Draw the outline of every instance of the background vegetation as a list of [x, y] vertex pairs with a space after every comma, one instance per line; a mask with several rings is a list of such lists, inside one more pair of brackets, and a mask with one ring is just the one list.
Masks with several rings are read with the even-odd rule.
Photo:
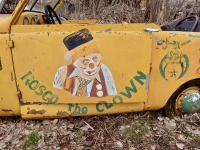
[[68, 0], [65, 2], [71, 2], [64, 6], [64, 4], [58, 12], [62, 16], [64, 16], [69, 19], [98, 19], [99, 23], [120, 23], [123, 21], [130, 23], [156, 23], [160, 25], [168, 22], [172, 22], [172, 20], [181, 18], [185, 17], [190, 14], [193, 13], [199, 14], [199, 10], [200, 2], [197, 0]]

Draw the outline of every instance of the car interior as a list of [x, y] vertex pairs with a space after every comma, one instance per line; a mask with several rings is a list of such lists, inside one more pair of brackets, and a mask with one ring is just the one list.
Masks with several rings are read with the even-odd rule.
[[[87, 23], [94, 24], [99, 22], [96, 19], [87, 21], [85, 20], [69, 20], [66, 18], [62, 16], [58, 16], [56, 12], [55, 12], [57, 8], [57, 5], [59, 5], [60, 0], [53, 0], [55, 1], [47, 0], [30, 0], [28, 4], [25, 8], [19, 19], [16, 24], [19, 25], [28, 25], [53, 24], [89, 24]], [[66, 9], [70, 6], [69, 2], [65, 1], [64, 4], [66, 7]]]

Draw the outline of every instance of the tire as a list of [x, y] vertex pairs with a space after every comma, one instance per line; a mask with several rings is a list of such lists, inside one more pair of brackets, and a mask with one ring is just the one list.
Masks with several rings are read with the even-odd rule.
[[200, 80], [198, 79], [193, 80], [189, 81], [178, 88], [169, 99], [165, 107], [165, 113], [167, 117], [172, 118], [184, 115], [186, 113], [190, 114], [193, 113], [198, 112], [200, 109]]

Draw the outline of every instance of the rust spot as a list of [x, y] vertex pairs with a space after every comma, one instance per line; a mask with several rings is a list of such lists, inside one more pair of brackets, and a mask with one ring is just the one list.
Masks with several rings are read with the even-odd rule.
[[8, 32], [0, 32], [0, 34], [8, 34]]
[[22, 94], [20, 90], [19, 89], [17, 93], [18, 99], [22, 98]]
[[39, 104], [37, 105], [46, 104], [45, 102], [44, 102], [33, 102], [33, 104]]
[[13, 81], [13, 75], [11, 71], [11, 81]]
[[184, 68], [184, 65], [182, 61], [181, 63], [181, 67]]
[[150, 67], [150, 73], [152, 71], [152, 67]]
[[200, 75], [200, 66], [196, 71], [196, 75]]
[[12, 112], [12, 110], [8, 109], [3, 109], [0, 111], [7, 112]]
[[192, 105], [192, 110], [195, 110], [197, 107], [197, 102], [194, 102], [193, 107]]
[[28, 110], [27, 114], [32, 114], [36, 115], [37, 114], [41, 114], [39, 115], [45, 114], [46, 110], [42, 109], [42, 110], [35, 111], [37, 110], [33, 109], [30, 110], [30, 108], [27, 108]]
[[3, 69], [1, 61], [1, 56], [0, 59], [0, 71]]
[[65, 111], [59, 111], [58, 110], [57, 115], [66, 115], [69, 114]]

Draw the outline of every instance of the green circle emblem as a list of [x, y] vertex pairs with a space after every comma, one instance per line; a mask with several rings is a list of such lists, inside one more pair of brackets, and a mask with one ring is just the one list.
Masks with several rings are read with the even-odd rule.
[[188, 70], [189, 66], [189, 60], [187, 55], [182, 52], [178, 51], [172, 51], [168, 53], [163, 57], [163, 58], [160, 63], [159, 68], [160, 73], [162, 77], [166, 80], [172, 79], [173, 78], [177, 79], [177, 80], [181, 78], [185, 75]]

